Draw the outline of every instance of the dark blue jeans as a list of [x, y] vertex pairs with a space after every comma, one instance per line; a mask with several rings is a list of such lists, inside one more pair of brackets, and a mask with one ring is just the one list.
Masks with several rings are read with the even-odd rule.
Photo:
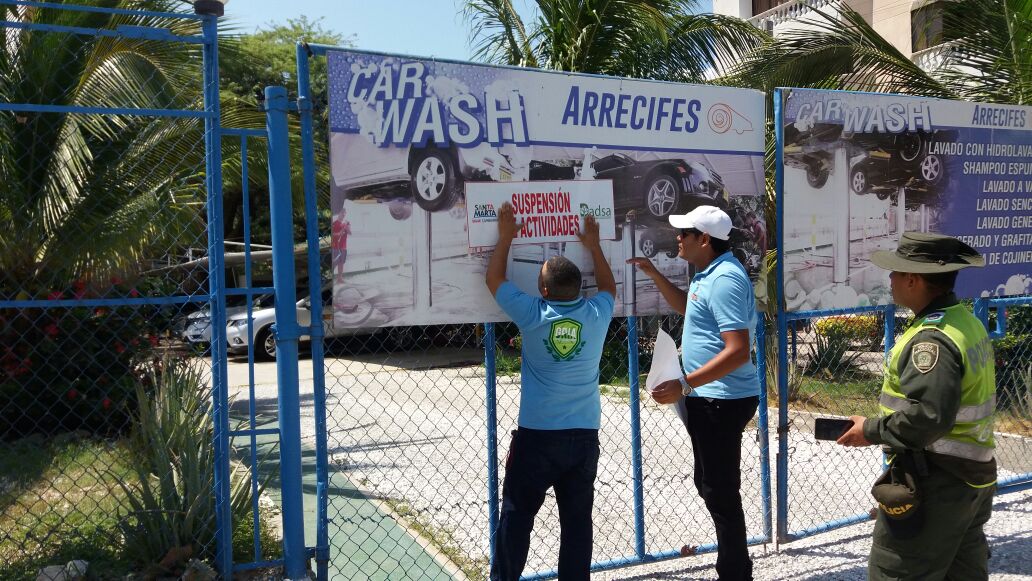
[[717, 572], [720, 581], [752, 581], [752, 564], [748, 553], [745, 521], [740, 492], [741, 480], [740, 462], [743, 431], [758, 409], [758, 396], [739, 399], [713, 399], [698, 397], [685, 397], [686, 411], [685, 424], [692, 443], [694, 458], [694, 483], [714, 521], [718, 545]]
[[517, 581], [525, 566], [535, 517], [543, 502], [548, 488], [554, 487], [561, 525], [558, 574], [561, 581], [589, 579], [593, 538], [592, 515], [594, 484], [600, 452], [598, 431], [585, 429], [557, 430], [534, 430], [521, 427], [514, 432], [506, 462], [501, 514], [496, 539], [496, 553], [491, 570], [491, 580]]

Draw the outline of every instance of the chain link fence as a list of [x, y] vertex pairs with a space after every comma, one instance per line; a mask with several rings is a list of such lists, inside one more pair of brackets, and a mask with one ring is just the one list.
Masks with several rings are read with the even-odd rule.
[[[34, 579], [45, 568], [85, 571], [92, 578], [112, 578], [149, 568], [162, 574], [175, 574], [216, 561], [215, 449], [210, 361], [203, 346], [212, 338], [207, 263], [192, 260], [209, 252], [204, 136], [212, 117], [204, 103], [203, 46], [214, 39], [214, 27], [173, 0], [104, 3], [104, 7], [0, 1], [0, 79], [0, 323], [0, 567], [0, 579]], [[253, 489], [247, 470], [231, 468], [233, 521], [248, 524]], [[244, 525], [236, 536], [238, 560], [248, 560], [254, 529]]]
[[[823, 417], [846, 418], [852, 415], [875, 417], [881, 414], [878, 404], [883, 374], [886, 326], [895, 340], [907, 329], [913, 316], [909, 311], [884, 308], [822, 314], [789, 320], [787, 406], [782, 415], [787, 418], [787, 486], [779, 492], [787, 510], [780, 520], [784, 539], [791, 540], [869, 519], [874, 506], [868, 490], [882, 470], [882, 455], [879, 448], [848, 448], [814, 438], [814, 419]], [[996, 423], [997, 459], [999, 464], [1001, 493], [1013, 482], [1027, 482], [1032, 474], [1032, 379], [1029, 361], [1032, 350], [1032, 299], [1017, 297], [1000, 300], [989, 323], [994, 326], [999, 312], [1006, 308], [1006, 333], [993, 341], [996, 358], [998, 405]], [[777, 397], [776, 367], [770, 369], [768, 381], [770, 399]], [[768, 361], [776, 362], [776, 340], [768, 344]]]
[[[328, 456], [336, 481], [331, 476], [328, 513], [332, 528], [330, 576], [381, 578], [411, 577], [450, 578], [460, 573], [471, 579], [487, 579], [489, 567], [491, 490], [487, 384], [481, 326], [466, 325], [395, 330], [378, 339], [350, 338], [343, 357], [331, 342], [325, 365]], [[670, 407], [657, 405], [643, 390], [639, 392], [645, 548], [647, 554], [673, 556], [711, 545], [715, 540], [712, 523], [692, 481], [692, 449], [683, 425]], [[627, 319], [617, 319], [610, 326], [600, 370], [602, 397], [601, 457], [595, 486], [593, 562], [610, 565], [636, 557], [636, 534]], [[517, 421], [520, 384], [519, 333], [512, 324], [495, 324], [497, 449], [495, 502], [500, 498], [504, 461]], [[559, 544], [559, 521], [554, 495], [550, 492], [536, 520], [526, 575], [554, 576]], [[743, 445], [743, 499], [751, 538], [765, 534], [756, 421], [747, 430]], [[651, 345], [661, 318], [638, 318], [640, 369], [648, 370]]]
[[997, 378], [996, 455], [999, 464], [1001, 487], [1012, 481], [1027, 480], [1032, 471], [1032, 296], [1016, 296], [1005, 299], [996, 299], [987, 301], [991, 310], [989, 319], [990, 329], [994, 329], [1000, 320], [1004, 320], [1003, 335], [993, 339]]

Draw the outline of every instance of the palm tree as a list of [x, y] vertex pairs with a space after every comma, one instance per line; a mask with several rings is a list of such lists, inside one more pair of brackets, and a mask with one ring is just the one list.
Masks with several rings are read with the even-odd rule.
[[1028, 104], [1032, 101], [1032, 3], [1027, 0], [959, 0], [942, 3], [942, 28], [948, 40], [937, 48], [938, 65], [930, 70], [924, 70], [877, 33], [857, 12], [843, 4], [838, 17], [814, 9], [807, 27], [796, 28], [774, 38], [752, 53], [725, 81], [770, 91], [777, 87], [801, 87], [882, 92], [1001, 103]]
[[[196, 204], [203, 203], [203, 130], [200, 120], [125, 114], [109, 115], [31, 111], [0, 114], [0, 252], [0, 287], [36, 289], [82, 277], [117, 271], [137, 262], [149, 248], [168, 248], [172, 237], [203, 233], [203, 224], [197, 224]], [[199, 45], [138, 39], [92, 36], [10, 28], [5, 30], [5, 46], [0, 52], [0, 101], [53, 106], [182, 109], [200, 109], [200, 50]], [[55, 8], [3, 6], [0, 13], [7, 20], [109, 30], [121, 26], [163, 27], [178, 35], [199, 35], [197, 20], [60, 10]], [[105, 6], [177, 12], [184, 4], [170, 0], [97, 2]]]
[[693, 14], [695, 0], [536, 0], [538, 17], [528, 26], [515, 11], [511, 0], [466, 0], [465, 13], [470, 25], [475, 58], [490, 63], [643, 78], [688, 82], [703, 82], [729, 69], [741, 53], [757, 45], [766, 35], [740, 19], [711, 14]]
[[814, 9], [805, 26], [790, 29], [747, 54], [740, 65], [717, 83], [760, 89], [768, 94], [768, 134], [766, 157], [768, 228], [774, 227], [774, 183], [773, 94], [776, 87], [796, 87], [893, 93], [952, 99], [967, 99], [988, 102], [1028, 104], [1032, 101], [1032, 3], [1028, 0], [958, 0], [943, 3], [942, 26], [950, 40], [936, 48], [938, 65], [930, 70], [923, 69], [875, 31], [863, 17], [847, 5], [842, 5], [837, 16]]

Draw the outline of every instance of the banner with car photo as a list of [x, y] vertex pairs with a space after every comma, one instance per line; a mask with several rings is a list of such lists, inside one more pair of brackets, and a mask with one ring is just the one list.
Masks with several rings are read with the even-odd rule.
[[780, 113], [783, 217], [781, 221], [785, 275], [783, 290], [788, 311], [807, 311], [891, 304], [888, 274], [869, 261], [875, 250], [894, 250], [903, 231], [940, 233], [959, 237], [986, 256], [986, 268], [961, 270], [956, 289], [959, 297], [974, 298], [1032, 293], [1032, 108], [894, 95], [782, 88], [778, 93]]
[[[597, 217], [616, 238], [602, 243], [618, 282], [616, 314], [620, 316], [668, 313], [668, 308], [651, 281], [624, 263], [631, 256], [649, 256], [668, 277], [685, 287], [689, 265], [677, 257], [677, 238], [666, 217], [705, 204], [718, 205], [730, 214], [736, 227], [732, 239], [734, 252], [755, 279], [761, 273], [766, 242], [763, 202], [764, 101], [761, 93], [749, 90], [614, 78], [403, 57], [357, 51], [328, 52], [334, 327], [366, 327], [506, 321], [483, 282], [491, 248], [471, 246], [467, 229], [466, 185], [480, 182], [605, 180], [612, 188], [585, 188], [607, 198], [597, 204], [579, 203], [576, 223], [595, 207], [608, 208]], [[506, 273], [524, 291], [536, 294], [539, 266], [552, 255], [566, 255], [585, 273], [584, 296], [596, 293], [592, 261], [578, 241], [514, 244]]]

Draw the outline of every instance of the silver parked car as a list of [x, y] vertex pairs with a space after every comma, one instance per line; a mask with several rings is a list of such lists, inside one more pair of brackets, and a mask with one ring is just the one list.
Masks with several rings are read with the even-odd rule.
[[[181, 323], [181, 329], [179, 333], [182, 339], [191, 345], [204, 346], [211, 342], [211, 325], [210, 308], [206, 303], [202, 308], [185, 316]], [[235, 315], [242, 313], [246, 315], [247, 309], [246, 304], [239, 304], [245, 297], [235, 296], [229, 296], [227, 300], [226, 314], [228, 319]], [[274, 294], [265, 294], [255, 297], [252, 307], [256, 310], [273, 307], [274, 302]]]
[[[275, 322], [275, 307], [256, 309], [252, 313], [251, 326], [252, 334], [248, 334], [248, 317], [246, 311], [229, 317], [227, 327], [228, 352], [232, 354], [246, 354], [253, 338], [255, 349], [255, 358], [261, 360], [274, 360], [276, 356], [276, 345], [272, 327]], [[333, 287], [327, 287], [322, 290], [322, 318], [324, 326], [324, 334], [326, 338], [356, 335], [370, 335], [382, 330], [378, 327], [367, 328], [334, 326], [333, 321]], [[311, 312], [309, 296], [296, 302], [296, 313], [298, 324], [303, 328], [311, 326]], [[304, 335], [299, 339], [303, 342], [310, 341], [310, 336]]]

